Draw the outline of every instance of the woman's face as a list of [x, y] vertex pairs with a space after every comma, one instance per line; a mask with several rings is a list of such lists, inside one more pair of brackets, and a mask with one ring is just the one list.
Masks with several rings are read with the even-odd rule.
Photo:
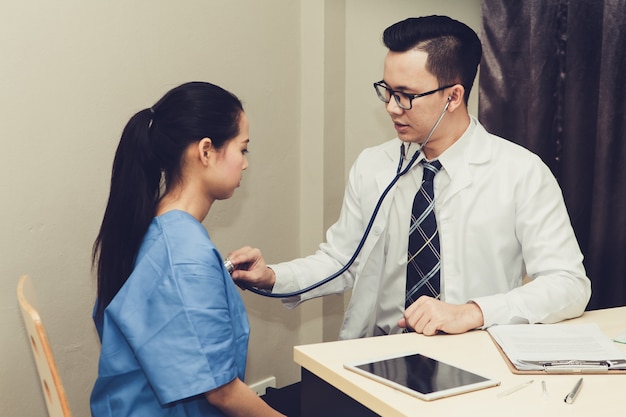
[[217, 153], [217, 159], [215, 167], [213, 186], [210, 191], [214, 200], [220, 200], [227, 199], [232, 196], [236, 188], [239, 187], [242, 177], [242, 173], [248, 166], [248, 162], [246, 157], [249, 140], [249, 125], [247, 117], [243, 111], [239, 119], [239, 134], [227, 142]]

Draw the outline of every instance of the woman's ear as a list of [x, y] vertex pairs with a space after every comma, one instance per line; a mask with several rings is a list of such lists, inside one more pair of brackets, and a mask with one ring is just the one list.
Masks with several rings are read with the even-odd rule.
[[212, 154], [213, 147], [212, 142], [210, 138], [202, 138], [198, 143], [198, 154], [203, 165], [207, 165]]

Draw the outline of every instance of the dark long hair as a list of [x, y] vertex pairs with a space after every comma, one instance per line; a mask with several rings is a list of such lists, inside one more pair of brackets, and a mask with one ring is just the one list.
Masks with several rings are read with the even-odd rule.
[[470, 27], [463, 23], [445, 16], [438, 16], [434, 15], [407, 19], [396, 23], [388, 27], [383, 34], [383, 42], [390, 51], [397, 52], [405, 52], [411, 49], [417, 49], [428, 53], [426, 69], [435, 76], [441, 86], [454, 83], [461, 83], [465, 89], [464, 99], [467, 103], [482, 55], [482, 45], [476, 33]]
[[217, 149], [239, 134], [239, 121], [243, 108], [239, 99], [231, 93], [213, 84], [202, 82], [190, 82], [172, 89], [152, 107], [138, 112], [129, 121], [123, 131], [113, 163], [109, 198], [100, 230], [93, 247], [92, 262], [97, 268], [97, 302], [96, 318], [101, 319], [105, 309], [126, 281], [134, 267], [135, 260], [144, 236], [156, 212], [158, 202], [162, 194], [162, 179], [166, 190], [181, 179], [183, 153], [188, 146], [206, 137], [211, 138], [212, 145]]

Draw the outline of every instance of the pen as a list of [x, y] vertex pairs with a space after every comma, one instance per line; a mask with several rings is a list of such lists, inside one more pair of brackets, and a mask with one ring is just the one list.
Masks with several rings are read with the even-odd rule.
[[580, 378], [569, 393], [566, 396], [564, 400], [566, 404], [572, 404], [580, 391], [582, 385], [583, 379], [584, 378]]
[[498, 394], [497, 397], [503, 397], [513, 393], [526, 387], [534, 382], [534, 380], [531, 380], [526, 382], [509, 389]]

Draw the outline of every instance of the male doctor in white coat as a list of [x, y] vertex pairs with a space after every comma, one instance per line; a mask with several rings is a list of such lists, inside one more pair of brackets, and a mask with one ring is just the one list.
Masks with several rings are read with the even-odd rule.
[[[430, 336], [439, 332], [460, 333], [497, 324], [524, 323], [551, 323], [582, 315], [591, 295], [591, 286], [582, 264], [583, 257], [573, 231], [559, 186], [547, 166], [533, 153], [509, 141], [488, 133], [476, 119], [468, 114], [467, 101], [483, 53], [477, 34], [465, 24], [444, 16], [427, 16], [398, 22], [385, 30], [382, 40], [389, 49], [384, 64], [383, 80], [374, 85], [397, 131], [397, 138], [362, 152], [351, 169], [339, 219], [327, 232], [326, 240], [314, 255], [267, 267], [259, 249], [245, 247], [232, 252], [228, 257], [237, 268], [231, 275], [238, 284], [284, 293], [307, 287], [339, 270], [351, 257], [361, 238], [380, 195], [396, 175], [402, 148], [403, 168], [417, 151], [417, 162], [397, 182], [386, 197], [360, 254], [350, 269], [334, 280], [312, 291], [283, 300], [289, 308], [310, 298], [353, 290], [339, 337], [345, 339], [399, 333], [408, 329]], [[438, 160], [443, 166], [434, 178], [435, 211], [440, 243], [440, 297], [423, 296], [405, 308], [408, 239], [413, 199], [422, 181], [423, 168], [419, 161], [424, 158], [429, 161]], [[525, 276], [531, 281], [523, 286]]]

